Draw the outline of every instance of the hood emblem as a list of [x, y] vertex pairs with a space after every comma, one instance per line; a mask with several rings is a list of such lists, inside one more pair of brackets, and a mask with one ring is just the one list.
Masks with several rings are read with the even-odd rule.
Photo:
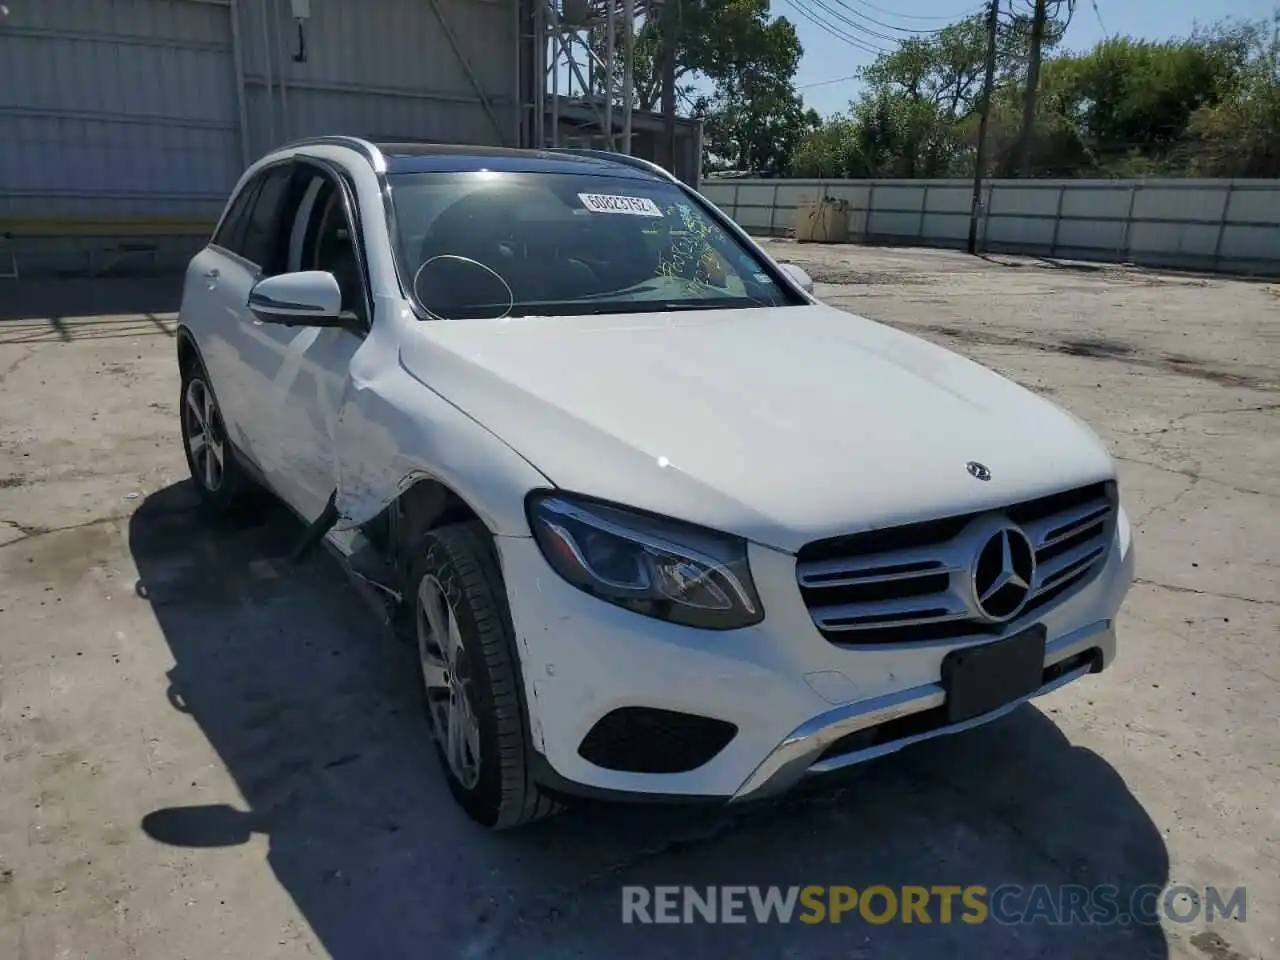
[[1030, 541], [1021, 529], [1010, 524], [997, 529], [980, 548], [972, 569], [972, 582], [979, 612], [990, 622], [997, 623], [1011, 619], [1021, 611], [1030, 597], [1036, 568], [1034, 551]]
[[977, 461], [969, 461], [966, 465], [967, 472], [976, 479], [983, 481], [989, 481], [991, 478], [991, 472], [987, 466]]

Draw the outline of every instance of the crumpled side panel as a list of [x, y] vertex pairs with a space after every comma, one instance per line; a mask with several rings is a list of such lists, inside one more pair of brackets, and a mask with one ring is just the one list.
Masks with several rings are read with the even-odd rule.
[[356, 526], [371, 520], [408, 487], [428, 476], [446, 485], [471, 506], [495, 535], [529, 536], [522, 498], [529, 489], [552, 484], [514, 450], [407, 371], [400, 361], [397, 336], [412, 336], [415, 332], [408, 324], [422, 322], [397, 315], [380, 322], [351, 360], [349, 381], [335, 431], [338, 484], [336, 503], [339, 514], [338, 530]]

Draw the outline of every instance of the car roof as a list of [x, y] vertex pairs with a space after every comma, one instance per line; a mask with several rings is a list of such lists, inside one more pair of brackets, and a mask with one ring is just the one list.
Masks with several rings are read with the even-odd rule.
[[388, 173], [465, 172], [485, 170], [501, 172], [565, 173], [657, 181], [663, 179], [647, 170], [597, 154], [587, 155], [550, 151], [481, 146], [411, 142], [378, 142], [373, 145], [384, 155]]

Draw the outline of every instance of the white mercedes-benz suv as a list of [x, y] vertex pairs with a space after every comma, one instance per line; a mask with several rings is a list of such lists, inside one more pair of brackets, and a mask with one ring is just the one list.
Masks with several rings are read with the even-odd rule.
[[250, 487], [269, 488], [309, 524], [295, 550], [326, 543], [419, 655], [429, 725], [451, 792], [474, 820], [505, 828], [547, 813], [565, 796], [738, 801], [771, 795], [801, 780], [998, 718], [1025, 700], [1107, 667], [1115, 654], [1115, 616], [1132, 579], [1133, 547], [1110, 456], [1089, 428], [1049, 402], [950, 351], [818, 302], [802, 269], [776, 263], [707, 200], [651, 164], [615, 154], [389, 144], [326, 136], [276, 150], [244, 173], [208, 245], [189, 264], [180, 316], [181, 428], [192, 476], [204, 502], [219, 512], [244, 508]]

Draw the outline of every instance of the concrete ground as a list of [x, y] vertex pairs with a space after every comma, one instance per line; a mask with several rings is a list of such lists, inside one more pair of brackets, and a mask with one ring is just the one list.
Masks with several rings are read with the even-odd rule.
[[[951, 252], [821, 248], [773, 242], [775, 256], [804, 264], [829, 302], [951, 346], [1056, 399], [1097, 427], [1116, 455], [1138, 540], [1139, 577], [1121, 617], [1118, 664], [983, 729], [920, 745], [773, 806], [733, 812], [587, 805], [525, 830], [492, 836], [455, 810], [427, 747], [411, 653], [384, 635], [326, 557], [292, 569], [281, 561], [300, 528], [278, 508], [254, 526], [213, 527], [195, 510], [179, 445], [173, 331], [178, 285], [166, 280], [0, 285], [0, 958], [413, 957], [1173, 957], [1218, 960], [1280, 956], [1280, 847], [1277, 843], [1280, 591], [1280, 286], [1008, 258], [975, 259]], [[985, 884], [1086, 884], [1246, 887], [1247, 919], [1137, 926], [868, 925], [622, 926], [621, 884]]]

